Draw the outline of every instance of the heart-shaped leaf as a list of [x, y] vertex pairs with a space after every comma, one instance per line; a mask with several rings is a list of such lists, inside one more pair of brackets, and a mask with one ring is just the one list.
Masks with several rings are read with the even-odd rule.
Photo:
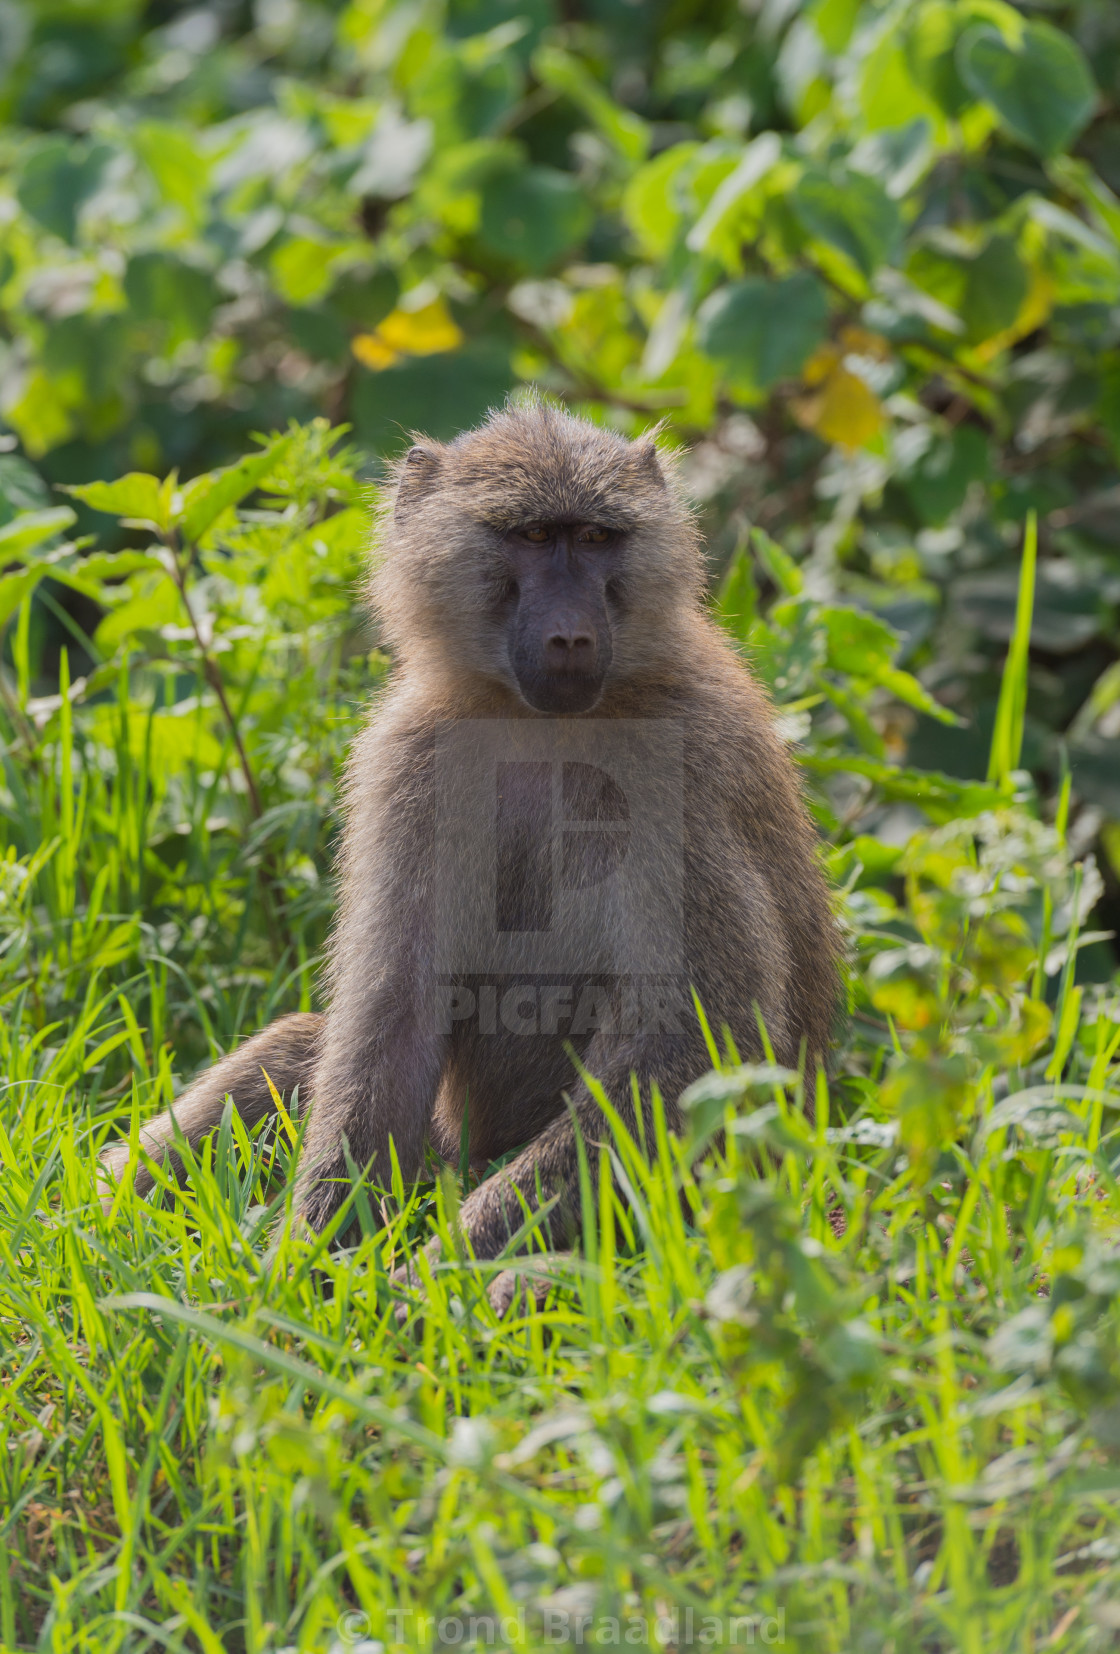
[[995, 110], [1005, 128], [1038, 154], [1049, 159], [1066, 149], [1090, 119], [1098, 94], [1086, 60], [1074, 40], [1045, 23], [1025, 24], [1018, 44], [1011, 43], [994, 25], [982, 24], [969, 29], [958, 42], [957, 59], [962, 78], [971, 91]]
[[868, 279], [881, 264], [891, 261], [902, 230], [898, 208], [875, 179], [857, 172], [830, 174], [811, 171], [799, 181], [792, 198], [794, 210], [807, 233], [838, 248]]

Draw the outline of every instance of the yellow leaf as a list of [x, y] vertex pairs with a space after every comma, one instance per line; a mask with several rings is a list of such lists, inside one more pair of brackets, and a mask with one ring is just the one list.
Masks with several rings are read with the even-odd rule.
[[1001, 1040], [1005, 1062], [1023, 1064], [1031, 1059], [1049, 1036], [1053, 1020], [1053, 1014], [1049, 1006], [1042, 1002], [1032, 999], [1026, 999], [1019, 1008], [1018, 1028], [1013, 1023]]
[[840, 343], [845, 353], [858, 355], [884, 361], [889, 359], [891, 353], [889, 342], [881, 335], [857, 325], [847, 324], [840, 330]]
[[892, 1018], [899, 1027], [911, 1031], [922, 1031], [941, 1019], [941, 1008], [936, 998], [918, 978], [907, 975], [876, 985], [870, 994], [876, 1008]]
[[803, 383], [808, 386], [817, 386], [823, 384], [839, 367], [841, 360], [841, 352], [835, 344], [828, 343], [819, 347], [806, 362], [802, 372]]
[[877, 435], [883, 424], [881, 404], [875, 394], [862, 378], [843, 366], [835, 347], [823, 347], [806, 365], [803, 376], [806, 384], [815, 387], [811, 394], [795, 399], [792, 404], [794, 415], [803, 426], [814, 431], [824, 440], [855, 450]]
[[463, 334], [449, 313], [444, 300], [440, 298], [416, 311], [394, 310], [377, 328], [377, 337], [389, 348], [403, 354], [422, 355], [456, 350], [463, 342]]
[[356, 336], [352, 341], [351, 347], [354, 355], [362, 364], [373, 371], [379, 371], [393, 364], [398, 358], [398, 353], [390, 348], [375, 334], [365, 333]]
[[379, 371], [390, 366], [404, 355], [423, 355], [453, 351], [462, 344], [464, 335], [450, 314], [443, 298], [438, 299], [414, 311], [397, 309], [385, 318], [373, 333], [358, 334], [352, 341], [351, 347], [356, 359], [373, 371]]
[[296, 1145], [298, 1138], [296, 1129], [279, 1093], [267, 1071], [262, 1066], [261, 1071], [266, 1081], [273, 1103], [285, 1132], [292, 1146]]
[[1101, 831], [1101, 840], [1110, 864], [1114, 872], [1120, 877], [1120, 824], [1114, 823], [1106, 823]]

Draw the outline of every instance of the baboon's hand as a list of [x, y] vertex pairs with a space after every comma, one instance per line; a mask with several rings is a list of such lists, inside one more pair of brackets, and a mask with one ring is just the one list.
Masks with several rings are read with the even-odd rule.
[[521, 1314], [542, 1310], [554, 1283], [548, 1276], [523, 1269], [507, 1269], [498, 1274], [488, 1288], [487, 1297], [498, 1318], [503, 1318], [512, 1311]]
[[[392, 1271], [389, 1277], [390, 1286], [402, 1290], [393, 1307], [392, 1313], [398, 1327], [404, 1328], [416, 1310], [415, 1298], [419, 1296], [422, 1306], [426, 1296], [420, 1276], [411, 1259], [407, 1259]], [[438, 1238], [427, 1244], [424, 1250], [426, 1255], [434, 1261], [441, 1255]], [[422, 1313], [417, 1321], [417, 1330], [422, 1324]]]
[[111, 1210], [121, 1180], [129, 1164], [129, 1142], [125, 1140], [103, 1148], [98, 1156], [97, 1177], [98, 1194], [103, 1211], [108, 1214]]

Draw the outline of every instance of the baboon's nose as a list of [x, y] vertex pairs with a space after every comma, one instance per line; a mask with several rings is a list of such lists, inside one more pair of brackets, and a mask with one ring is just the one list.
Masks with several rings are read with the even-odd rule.
[[553, 670], [586, 670], [594, 660], [595, 644], [594, 634], [587, 627], [576, 622], [555, 622], [546, 629], [544, 638], [546, 665]]

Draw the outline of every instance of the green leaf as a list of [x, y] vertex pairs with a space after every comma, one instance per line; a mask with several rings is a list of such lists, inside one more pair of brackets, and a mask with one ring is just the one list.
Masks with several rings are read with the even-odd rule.
[[803, 588], [803, 576], [800, 568], [791, 556], [762, 529], [756, 527], [751, 530], [751, 544], [760, 563], [779, 590], [792, 597], [798, 596]]
[[98, 482], [68, 487], [65, 491], [95, 510], [121, 518], [150, 525], [157, 530], [166, 526], [160, 479], [148, 473], [132, 472], [112, 482]]
[[38, 511], [24, 512], [0, 528], [0, 566], [26, 557], [28, 553], [66, 529], [75, 522], [75, 514], [69, 507], [61, 506]]
[[700, 218], [689, 233], [687, 244], [691, 252], [711, 251], [719, 233], [782, 158], [781, 139], [774, 133], [763, 133], [747, 145], [739, 162], [717, 187]]
[[31, 595], [40, 581], [49, 571], [44, 565], [34, 565], [12, 574], [0, 577], [0, 627], [4, 626], [19, 607], [25, 598]]
[[1017, 769], [1021, 756], [1026, 705], [1030, 639], [1034, 602], [1037, 549], [1037, 516], [1032, 510], [1028, 516], [1025, 531], [1015, 623], [1002, 679], [988, 765], [988, 779], [1006, 787], [1013, 771]]
[[1019, 313], [1029, 289], [1029, 275], [1013, 241], [1009, 237], [997, 234], [991, 237], [984, 248], [968, 265], [961, 311], [970, 341], [978, 343], [993, 337], [1012, 325]]
[[206, 331], [220, 295], [209, 273], [163, 251], [146, 251], [131, 257], [125, 274], [124, 285], [132, 319], [158, 323], [169, 333], [171, 345], [201, 337]]
[[97, 188], [106, 165], [114, 152], [104, 143], [86, 147], [69, 138], [54, 138], [39, 147], [24, 161], [19, 173], [17, 194], [21, 207], [46, 229], [72, 245], [76, 239], [78, 213], [83, 203]]
[[850, 876], [856, 862], [863, 868], [856, 885], [883, 882], [893, 876], [903, 853], [902, 845], [888, 844], [872, 836], [860, 834], [843, 847], [837, 847], [830, 853], [829, 866], [834, 878], [839, 882]]
[[421, 430], [436, 440], [449, 440], [482, 418], [488, 409], [501, 402], [514, 383], [508, 352], [499, 342], [477, 341], [457, 351], [406, 359], [378, 373], [359, 372], [350, 404], [356, 433], [363, 444], [381, 454], [401, 448], [410, 429]]
[[0, 521], [5, 523], [22, 512], [35, 512], [47, 508], [49, 496], [44, 480], [23, 456], [10, 452], [0, 452]]
[[279, 463], [292, 445], [294, 437], [289, 434], [275, 440], [259, 454], [252, 455], [236, 465], [212, 472], [193, 481], [183, 492], [183, 509], [177, 525], [183, 540], [196, 543], [224, 511], [236, 505], [258, 487]]
[[957, 726], [963, 721], [948, 708], [937, 701], [912, 674], [898, 667], [883, 667], [876, 673], [875, 682], [903, 703], [934, 718], [943, 724]]
[[479, 235], [487, 249], [527, 270], [542, 271], [555, 264], [584, 238], [592, 222], [592, 209], [585, 193], [571, 175], [548, 167], [529, 167], [513, 172], [501, 172], [488, 179], [482, 190]]
[[848, 44], [860, 15], [862, 0], [815, 0], [810, 10], [815, 28], [829, 52], [839, 54]]
[[918, 1177], [923, 1183], [932, 1172], [940, 1150], [952, 1139], [959, 1119], [964, 1115], [972, 1099], [968, 1081], [966, 1063], [964, 1057], [934, 1058], [922, 1056], [901, 1061], [892, 1068], [880, 1089], [881, 1104], [888, 1116], [898, 1115], [900, 1140]]
[[848, 754], [833, 755], [800, 751], [796, 753], [797, 762], [810, 773], [824, 775], [860, 775], [871, 781], [884, 799], [915, 804], [922, 808], [936, 824], [960, 818], [972, 818], [1006, 804], [1006, 796], [998, 787], [958, 779], [939, 772], [896, 767], [888, 763]]
[[887, 624], [871, 614], [850, 607], [831, 606], [820, 609], [819, 617], [827, 638], [827, 663], [835, 670], [855, 676], [873, 677], [879, 669], [892, 663], [901, 641], [897, 633]]
[[650, 130], [646, 122], [637, 115], [614, 102], [603, 87], [576, 57], [556, 46], [543, 46], [535, 53], [532, 60], [533, 71], [540, 82], [565, 94], [586, 114], [617, 151], [628, 161], [638, 162], [644, 159], [649, 147]]
[[686, 206], [679, 196], [679, 176], [701, 149], [696, 141], [688, 141], [669, 148], [641, 167], [630, 181], [623, 195], [622, 208], [625, 220], [647, 257], [661, 259], [669, 253], [681, 225]]
[[915, 8], [903, 34], [907, 66], [916, 83], [930, 96], [945, 114], [956, 119], [973, 100], [973, 95], [962, 81], [956, 60], [956, 49], [961, 27], [961, 14], [957, 6], [948, 0], [929, 0]]
[[844, 254], [866, 278], [870, 278], [876, 269], [894, 257], [901, 237], [901, 221], [897, 207], [877, 181], [867, 175], [855, 172], [826, 174], [810, 170], [805, 174], [795, 188], [792, 199], [793, 209], [807, 233], [824, 241]]
[[822, 1365], [831, 1378], [846, 1383], [855, 1380], [869, 1380], [875, 1376], [881, 1365], [878, 1339], [872, 1329], [862, 1318], [854, 1318], [836, 1328], [818, 1343], [818, 1351]]
[[134, 643], [142, 633], [155, 634], [165, 625], [181, 625], [186, 620], [177, 588], [162, 570], [151, 572], [146, 578], [141, 576], [123, 589], [124, 599], [111, 609], [98, 626], [95, 638], [98, 648], [108, 657], [123, 643]]
[[211, 162], [205, 143], [204, 132], [165, 123], [145, 122], [136, 126], [133, 132], [133, 143], [140, 158], [150, 171], [165, 202], [180, 210], [192, 226], [200, 226], [205, 219], [208, 178]]
[[1054, 1336], [1048, 1304], [1032, 1304], [997, 1327], [989, 1339], [988, 1351], [991, 1362], [997, 1372], [1046, 1372], [1053, 1356]]
[[718, 619], [732, 635], [743, 640], [748, 638], [756, 615], [758, 594], [749, 547], [742, 545], [737, 550], [721, 584], [713, 606]]
[[864, 705], [864, 698], [827, 680], [821, 680], [820, 687], [827, 698], [842, 715], [848, 724], [851, 734], [860, 746], [874, 758], [881, 760], [886, 758], [885, 740], [868, 715]]
[[972, 425], [960, 425], [947, 436], [936, 439], [916, 463], [912, 471], [902, 479], [902, 483], [923, 524], [937, 526], [944, 524], [963, 502], [972, 483], [983, 480], [989, 475], [990, 463], [989, 442], [983, 431]]
[[797, 377], [804, 363], [825, 337], [828, 311], [824, 290], [817, 278], [805, 271], [774, 282], [752, 277], [720, 288], [705, 301], [698, 314], [700, 344], [714, 358], [725, 363], [736, 374], [742, 374], [758, 389], [763, 391], [780, 379]]
[[803, 599], [790, 598], [776, 603], [770, 611], [769, 622], [756, 620], [750, 638], [751, 662], [765, 680], [776, 701], [783, 705], [820, 690], [819, 673], [824, 661], [825, 643], [822, 631], [817, 623], [814, 606]]
[[347, 248], [316, 236], [297, 236], [289, 239], [273, 253], [269, 266], [272, 279], [281, 297], [291, 305], [307, 305], [323, 297], [332, 285], [334, 267]]
[[[898, 700], [947, 724], [959, 723], [956, 715], [936, 701], [913, 675], [893, 664], [901, 642], [898, 634], [878, 617], [849, 607], [832, 606], [821, 609], [819, 616], [828, 640], [826, 665], [842, 674], [867, 680], [885, 689]], [[863, 737], [863, 744], [870, 747], [870, 743]]]
[[400, 292], [399, 283], [395, 272], [389, 269], [348, 268], [340, 273], [331, 290], [328, 310], [341, 316], [346, 322], [368, 330], [374, 328], [396, 307]]
[[72, 411], [60, 401], [58, 383], [41, 367], [33, 367], [18, 384], [18, 394], [4, 406], [4, 417], [8, 425], [17, 432], [27, 453], [35, 459], [69, 439], [73, 432], [74, 424]]
[[[141, 570], [163, 570], [163, 564], [155, 557], [145, 552], [133, 550], [123, 550], [118, 552], [95, 552], [84, 557], [72, 572], [81, 575], [83, 586], [95, 587], [98, 582], [108, 580], [116, 582], [131, 574]], [[52, 578], [62, 577], [52, 569]]]
[[962, 36], [956, 58], [964, 84], [994, 109], [1006, 129], [1038, 154], [1049, 159], [1066, 149], [1089, 121], [1097, 100], [1096, 86], [1084, 56], [1073, 38], [1040, 21], [1024, 25], [1019, 43], [1012, 43], [990, 24], [975, 25]]
[[914, 77], [907, 60], [905, 42], [900, 27], [883, 30], [876, 44], [862, 60], [857, 82], [858, 112], [865, 132], [873, 134], [903, 127], [916, 118], [928, 118], [936, 130], [941, 111]]

